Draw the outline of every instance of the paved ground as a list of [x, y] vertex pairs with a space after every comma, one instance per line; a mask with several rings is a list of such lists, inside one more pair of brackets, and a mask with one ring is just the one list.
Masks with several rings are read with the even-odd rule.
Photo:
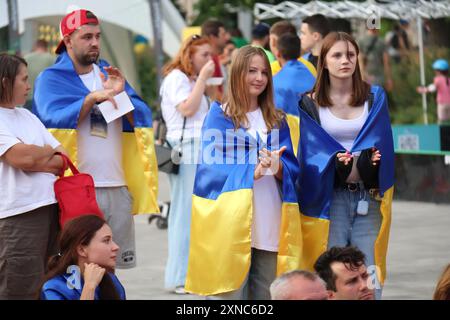
[[[393, 216], [388, 256], [388, 278], [385, 284], [383, 299], [431, 299], [437, 279], [445, 266], [450, 262], [450, 205], [438, 205], [429, 203], [396, 201], [393, 205]], [[156, 227], [155, 222], [148, 224], [148, 216], [142, 215], [135, 218], [137, 245], [138, 267], [128, 270], [118, 270], [118, 275], [126, 289], [128, 299], [202, 299], [201, 297], [190, 295], [178, 295], [164, 290], [164, 271], [167, 254], [167, 230], [161, 230]]]

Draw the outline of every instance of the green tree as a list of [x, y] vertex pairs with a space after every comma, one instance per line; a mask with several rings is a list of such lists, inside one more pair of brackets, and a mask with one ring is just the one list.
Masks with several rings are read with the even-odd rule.
[[[394, 85], [394, 90], [390, 97], [390, 115], [394, 124], [423, 124], [422, 100], [421, 95], [416, 92], [416, 88], [420, 83], [420, 72], [419, 55], [417, 51], [412, 51], [409, 56], [409, 59], [404, 59], [398, 64], [393, 64], [392, 69]], [[435, 46], [426, 48], [424, 56], [425, 64], [425, 74], [426, 84], [432, 83], [434, 76], [434, 72], [431, 66], [434, 61], [439, 58], [450, 60], [450, 48], [438, 47]], [[436, 123], [437, 116], [436, 93], [427, 94], [428, 116], [429, 124]]]
[[264, 1], [252, 0], [230, 0], [226, 1], [206, 0], [199, 0], [199, 1], [194, 8], [200, 13], [193, 22], [192, 25], [201, 25], [205, 21], [212, 18], [216, 18], [221, 20], [228, 28], [236, 27], [237, 21], [235, 12], [229, 12], [233, 9], [246, 8], [252, 10], [256, 2], [262, 2], [270, 4], [277, 4], [283, 2], [283, 0], [268, 0]]

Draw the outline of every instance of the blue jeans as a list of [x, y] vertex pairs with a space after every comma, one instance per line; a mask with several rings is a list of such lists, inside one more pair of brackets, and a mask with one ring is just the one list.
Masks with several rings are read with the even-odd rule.
[[277, 259], [277, 252], [273, 252], [251, 248], [251, 262], [250, 269], [240, 288], [234, 291], [228, 292], [207, 297], [206, 300], [270, 300], [270, 285], [276, 279]]
[[[192, 198], [196, 169], [196, 158], [194, 150], [198, 147], [199, 140], [186, 139], [183, 143], [182, 149], [183, 155], [178, 174], [169, 174], [171, 193], [171, 204], [168, 219], [168, 255], [165, 273], [165, 286], [168, 290], [180, 286], [184, 286], [187, 272], [189, 252]], [[174, 140], [170, 139], [169, 142], [174, 147], [179, 144], [179, 140]]]
[[[350, 246], [355, 246], [361, 250], [366, 256], [366, 265], [368, 268], [368, 273], [372, 276], [371, 271], [375, 271], [374, 245], [380, 229], [382, 218], [380, 210], [380, 206], [381, 202], [374, 199], [370, 196], [368, 191], [363, 188], [358, 191], [352, 192], [347, 189], [341, 188], [334, 189], [330, 210], [330, 226], [328, 242], [328, 248], [335, 246], [341, 247]], [[357, 208], [359, 200], [366, 200], [369, 204], [367, 215], [361, 215], [357, 213]], [[375, 295], [377, 300], [381, 299], [381, 287], [378, 279], [372, 278], [376, 286]]]

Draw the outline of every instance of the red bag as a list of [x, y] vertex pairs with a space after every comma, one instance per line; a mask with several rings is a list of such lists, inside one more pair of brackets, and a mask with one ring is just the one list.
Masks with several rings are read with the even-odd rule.
[[[54, 192], [60, 208], [60, 216], [59, 220], [61, 229], [67, 221], [80, 216], [91, 214], [96, 215], [104, 219], [104, 215], [99, 208], [96, 199], [94, 183], [92, 176], [88, 174], [79, 172], [78, 170], [67, 156], [61, 153], [57, 152], [63, 159], [64, 163], [63, 169], [59, 175], [60, 177], [54, 184]], [[67, 166], [68, 165], [74, 176], [64, 176], [64, 171]]]

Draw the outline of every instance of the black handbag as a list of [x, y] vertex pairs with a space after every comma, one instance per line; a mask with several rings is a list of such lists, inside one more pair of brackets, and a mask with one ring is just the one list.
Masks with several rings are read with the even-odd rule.
[[158, 165], [158, 169], [163, 172], [170, 174], [178, 174], [179, 170], [179, 165], [181, 161], [182, 153], [182, 145], [184, 133], [186, 122], [186, 117], [184, 117], [183, 123], [182, 134], [180, 140], [180, 144], [175, 148], [164, 138], [160, 139], [161, 144], [155, 144], [155, 149], [157, 160]]

